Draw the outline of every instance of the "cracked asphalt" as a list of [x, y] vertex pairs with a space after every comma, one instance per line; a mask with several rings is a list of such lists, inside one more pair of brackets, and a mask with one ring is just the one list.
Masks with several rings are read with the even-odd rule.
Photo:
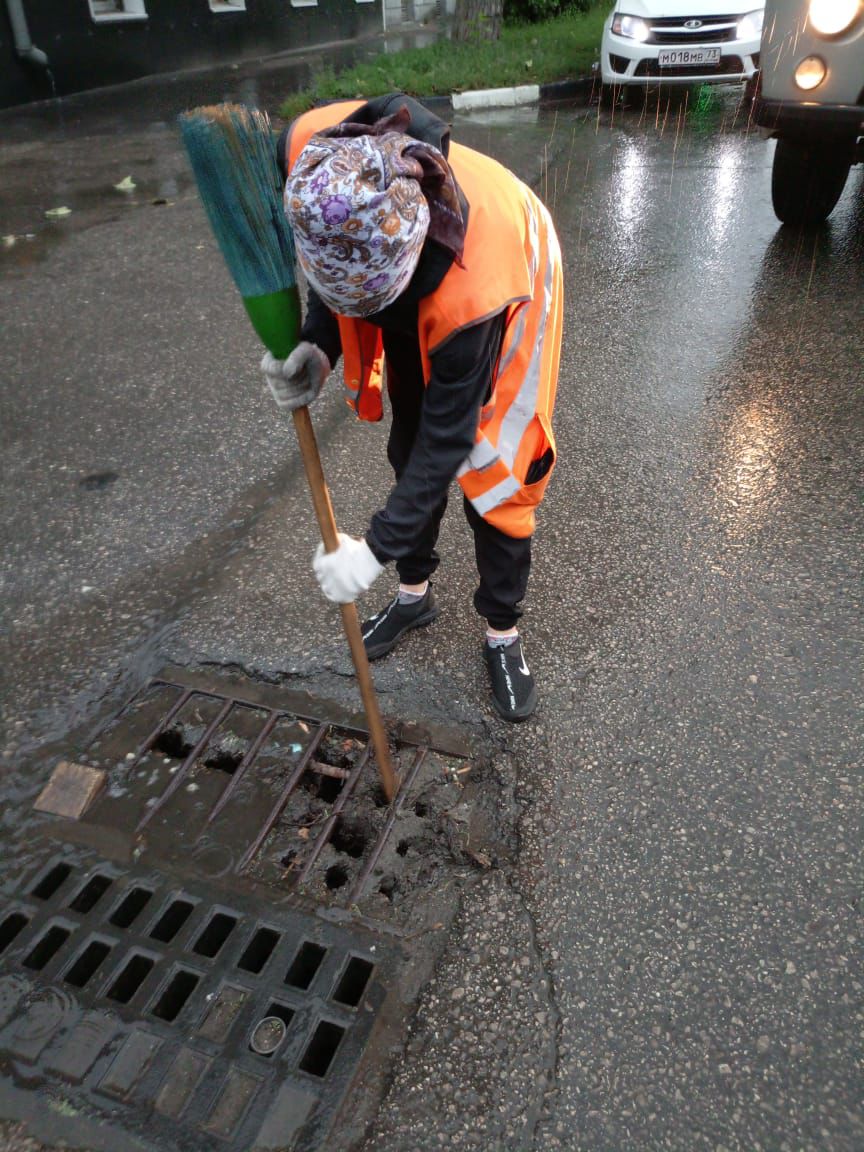
[[[486, 747], [519, 807], [519, 849], [464, 886], [460, 915], [393, 1067], [365, 1152], [438, 1149], [850, 1152], [864, 1146], [861, 1082], [862, 537], [864, 406], [860, 341], [864, 311], [864, 186], [856, 173], [826, 229], [813, 236], [779, 230], [769, 204], [771, 145], [749, 129], [732, 91], [692, 106], [677, 102], [626, 111], [568, 106], [456, 117], [453, 135], [498, 156], [546, 196], [562, 237], [568, 303], [556, 425], [561, 460], [542, 512], [523, 634], [543, 699], [535, 721], [510, 730], [487, 705], [467, 530], [456, 500], [442, 532], [441, 619], [374, 669], [385, 715], [453, 725]], [[38, 780], [62, 736], [165, 662], [230, 666], [346, 704], [357, 700], [336, 613], [319, 601], [308, 564], [316, 539], [291, 431], [268, 405], [256, 368], [260, 354], [211, 243], [172, 128], [175, 95], [157, 88], [128, 107], [94, 99], [2, 117], [0, 233], [20, 238], [0, 253], [3, 562], [3, 756], [20, 790], [22, 769]], [[387, 486], [383, 427], [352, 423], [334, 380], [313, 413], [340, 528], [359, 533]], [[66, 221], [46, 222], [44, 211], [62, 202], [73, 209]], [[20, 1129], [5, 1126], [8, 1148], [29, 1148]], [[130, 196], [113, 189], [130, 172], [139, 186]]]

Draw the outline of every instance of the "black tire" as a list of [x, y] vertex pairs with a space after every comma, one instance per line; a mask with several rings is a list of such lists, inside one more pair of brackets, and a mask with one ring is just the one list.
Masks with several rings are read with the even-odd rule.
[[648, 88], [643, 84], [603, 84], [601, 88], [600, 101], [603, 106], [613, 109], [621, 108], [627, 110], [643, 107], [647, 99]]
[[772, 171], [772, 201], [775, 214], [781, 222], [792, 225], [812, 226], [822, 224], [837, 204], [843, 191], [851, 165], [851, 153], [842, 143], [831, 146], [781, 138], [777, 142]]
[[649, 90], [647, 85], [643, 84], [637, 84], [635, 85], [627, 85], [622, 87], [622, 106], [628, 110], [632, 110], [641, 109], [647, 105]]
[[611, 84], [601, 83], [599, 98], [602, 107], [613, 109], [623, 104], [626, 91], [626, 86], [615, 84]]

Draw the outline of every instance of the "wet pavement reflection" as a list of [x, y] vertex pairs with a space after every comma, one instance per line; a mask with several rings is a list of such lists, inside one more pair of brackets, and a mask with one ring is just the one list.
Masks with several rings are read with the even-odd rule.
[[[812, 233], [780, 229], [769, 204], [772, 145], [751, 129], [737, 89], [722, 89], [611, 108], [607, 103], [456, 116], [453, 137], [494, 154], [542, 193], [553, 211], [563, 247], [568, 309], [555, 425], [561, 459], [541, 513], [523, 635], [543, 699], [536, 721], [504, 733], [487, 708], [468, 543], [457, 514], [444, 520], [437, 594], [447, 616], [374, 670], [387, 714], [459, 725], [516, 762], [522, 819], [518, 862], [488, 875], [518, 901], [549, 982], [541, 1023], [495, 969], [495, 939], [473, 937], [434, 986], [368, 1147], [378, 1152], [442, 1147], [527, 1149], [851, 1149], [864, 1146], [859, 1085], [861, 768], [864, 649], [861, 608], [864, 469], [864, 180], [857, 170], [824, 230]], [[20, 870], [6, 853], [21, 809], [42, 784], [58, 740], [163, 662], [228, 666], [349, 702], [354, 687], [334, 616], [318, 610], [308, 564], [315, 544], [293, 440], [263, 401], [256, 346], [207, 232], [172, 123], [182, 105], [239, 91], [228, 79], [205, 90], [99, 101], [55, 124], [48, 108], [1, 119], [0, 233], [16, 239], [0, 252], [2, 482], [5, 694], [4, 867]], [[389, 483], [382, 429], [350, 422], [334, 381], [314, 410], [340, 527], [358, 533]], [[537, 1035], [555, 1046], [555, 1085], [540, 1079]], [[466, 935], [493, 922], [476, 892], [464, 918]], [[276, 104], [279, 79], [260, 76], [255, 97]], [[518, 918], [499, 912], [491, 936], [516, 932]], [[71, 215], [51, 221], [44, 212], [64, 205]]]
[[[158, 207], [192, 186], [186, 157], [178, 146], [177, 115], [190, 108], [209, 103], [235, 102], [265, 109], [278, 127], [278, 108], [287, 96], [307, 86], [315, 75], [326, 69], [343, 67], [390, 52], [427, 43], [437, 38], [435, 30], [415, 28], [405, 32], [308, 51], [243, 62], [234, 65], [148, 78], [134, 83], [0, 111], [0, 269], [26, 266], [45, 257], [66, 236], [142, 208]], [[69, 215], [50, 218], [44, 213], [69, 208]], [[117, 190], [117, 185], [131, 176], [134, 187]]]

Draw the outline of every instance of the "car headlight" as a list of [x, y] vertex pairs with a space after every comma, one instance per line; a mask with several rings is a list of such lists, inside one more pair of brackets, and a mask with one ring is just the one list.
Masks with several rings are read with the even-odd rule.
[[616, 13], [613, 18], [612, 25], [612, 31], [617, 35], [643, 42], [647, 41], [651, 35], [651, 31], [648, 25], [642, 18]]
[[747, 14], [740, 19], [737, 24], [736, 36], [738, 40], [748, 41], [751, 40], [758, 40], [761, 36], [764, 14], [764, 9], [759, 9]]
[[809, 7], [809, 23], [816, 32], [826, 36], [834, 36], [846, 31], [855, 20], [861, 11], [861, 0], [810, 0]]

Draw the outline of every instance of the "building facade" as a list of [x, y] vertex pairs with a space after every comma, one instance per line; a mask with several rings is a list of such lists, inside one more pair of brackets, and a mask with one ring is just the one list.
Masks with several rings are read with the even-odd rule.
[[61, 0], [0, 0], [0, 108], [131, 80], [156, 73], [231, 62], [257, 55], [267, 55], [371, 35], [382, 30], [385, 0]]

